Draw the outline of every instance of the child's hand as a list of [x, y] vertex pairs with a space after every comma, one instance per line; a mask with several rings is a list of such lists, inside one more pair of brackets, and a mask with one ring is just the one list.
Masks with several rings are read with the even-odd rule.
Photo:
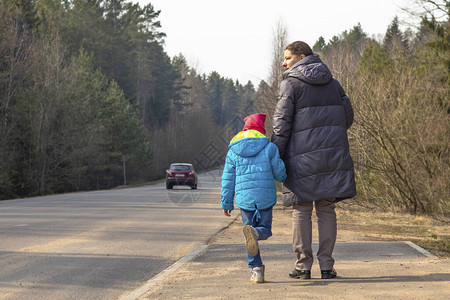
[[225, 216], [230, 217], [231, 215], [231, 211], [229, 210], [225, 210], [224, 208], [223, 212]]

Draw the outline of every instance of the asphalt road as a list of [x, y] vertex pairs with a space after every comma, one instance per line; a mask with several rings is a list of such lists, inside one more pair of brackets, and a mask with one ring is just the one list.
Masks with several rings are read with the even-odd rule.
[[220, 171], [200, 175], [198, 191], [185, 187], [175, 187], [172, 191], [165, 190], [165, 182], [142, 187], [61, 195], [4, 201], [0, 201], [0, 299], [115, 299], [135, 289], [182, 257], [204, 244], [216, 233], [231, 222], [231, 218], [225, 218], [219, 208], [220, 194]]

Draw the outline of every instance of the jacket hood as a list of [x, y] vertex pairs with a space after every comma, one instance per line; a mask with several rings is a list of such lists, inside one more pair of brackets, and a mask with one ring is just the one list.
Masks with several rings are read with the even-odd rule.
[[283, 79], [289, 77], [293, 77], [308, 83], [317, 85], [321, 85], [326, 84], [332, 79], [332, 75], [329, 69], [321, 60], [317, 55], [309, 55], [295, 64], [290, 68], [283, 73]]
[[[233, 141], [229, 144], [228, 148], [236, 154], [243, 157], [249, 157], [254, 156], [260, 152], [269, 142], [269, 138], [263, 136], [261, 137], [246, 137], [237, 140], [233, 139]], [[243, 133], [248, 131], [242, 131]]]
[[244, 120], [245, 124], [245, 125], [243, 129], [242, 128], [243, 131], [251, 129], [253, 129], [265, 134], [266, 132], [264, 124], [266, 118], [266, 114], [262, 113], [258, 113], [247, 116]]

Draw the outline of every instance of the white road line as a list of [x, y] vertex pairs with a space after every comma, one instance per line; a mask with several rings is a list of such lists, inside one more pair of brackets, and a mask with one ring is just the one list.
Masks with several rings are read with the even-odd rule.
[[198, 255], [206, 249], [210, 245], [202, 245], [173, 264], [155, 276], [153, 277], [140, 287], [129, 294], [120, 298], [120, 300], [134, 300], [138, 298], [145, 293], [151, 288], [155, 285], [160, 282], [173, 273], [186, 263]]
[[410, 241], [403, 241], [407, 244], [414, 249], [418, 251], [422, 254], [430, 258], [437, 259], [437, 257], [421, 247]]

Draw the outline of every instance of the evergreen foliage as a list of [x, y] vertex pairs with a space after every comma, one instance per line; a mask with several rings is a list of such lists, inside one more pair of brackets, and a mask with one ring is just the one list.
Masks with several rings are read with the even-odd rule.
[[[164, 34], [158, 20], [159, 12], [150, 3], [144, 7], [124, 0], [0, 0], [0, 199], [6, 199], [54, 193], [107, 188], [162, 178], [171, 162], [191, 162], [200, 170], [222, 165], [230, 138], [243, 127], [243, 118], [248, 114], [259, 112], [267, 114], [267, 136], [271, 131], [271, 118], [276, 100], [279, 64], [275, 62], [273, 75], [269, 83], [262, 80], [256, 88], [250, 82], [243, 84], [214, 72], [202, 75], [189, 65], [182, 53], [170, 59], [164, 50]], [[450, 135], [450, 74], [449, 1], [417, 0], [423, 4], [428, 4], [436, 10], [424, 8], [419, 29], [402, 31], [397, 17], [392, 20], [381, 42], [367, 36], [360, 24], [331, 38], [327, 43], [321, 36], [312, 48], [327, 64], [350, 96], [355, 109], [355, 124], [349, 132], [358, 180], [358, 197], [353, 200], [363, 205], [448, 217], [450, 210], [449, 163]], [[285, 39], [279, 39], [277, 46], [284, 45]]]
[[[163, 41], [165, 35], [158, 20], [159, 12], [150, 4], [145, 6], [121, 0], [1, 0], [0, 5], [0, 134], [0, 199], [4, 199], [53, 193], [108, 188], [127, 183], [134, 183], [162, 177], [167, 166], [174, 161], [194, 162], [202, 151], [238, 113], [251, 105], [255, 91], [251, 83], [244, 86], [215, 72], [200, 75], [190, 68], [182, 55], [172, 59], [164, 52]], [[219, 154], [204, 167], [218, 166], [221, 162]]]
[[[334, 37], [325, 46], [320, 38], [316, 44], [317, 50], [322, 49], [322, 59], [331, 67], [333, 74], [341, 80], [353, 104], [355, 113], [355, 124], [350, 130], [351, 146], [358, 178], [358, 197], [354, 200], [365, 206], [377, 206], [384, 209], [409, 211], [412, 215], [422, 213], [445, 218], [450, 214], [450, 187], [448, 181], [450, 174], [450, 135], [448, 67], [449, 58], [448, 35], [449, 14], [438, 22], [429, 12], [423, 16], [421, 27], [415, 34], [409, 29], [403, 32], [400, 28], [397, 16], [387, 28], [382, 44], [366, 36], [359, 25]], [[448, 11], [448, 1], [441, 5], [442, 11]]]

